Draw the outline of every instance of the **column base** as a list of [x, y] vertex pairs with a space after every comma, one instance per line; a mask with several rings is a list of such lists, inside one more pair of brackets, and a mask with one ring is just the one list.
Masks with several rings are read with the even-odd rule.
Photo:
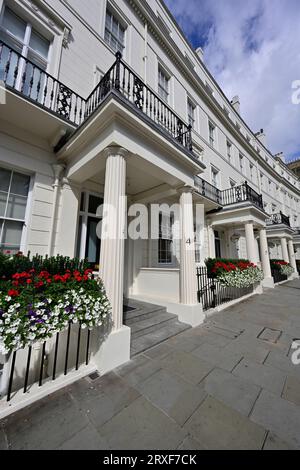
[[261, 281], [261, 283], [254, 289], [254, 293], [257, 294], [263, 294], [263, 281]]
[[131, 332], [130, 328], [126, 326], [122, 326], [119, 330], [112, 331], [107, 337], [93, 357], [93, 361], [95, 364], [100, 374], [104, 374], [125, 363], [130, 360], [130, 348]]
[[273, 277], [267, 277], [269, 278], [264, 278], [262, 281], [262, 286], [265, 288], [274, 288], [275, 286]]
[[172, 313], [177, 315], [179, 320], [180, 321], [194, 327], [201, 325], [205, 319], [205, 315], [201, 304], [190, 305], [175, 303], [168, 303], [166, 306], [168, 313]]

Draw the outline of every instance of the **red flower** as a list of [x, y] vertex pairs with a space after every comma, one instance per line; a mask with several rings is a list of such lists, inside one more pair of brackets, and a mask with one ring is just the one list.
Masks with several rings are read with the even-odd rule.
[[43, 284], [44, 286], [43, 281], [40, 281], [36, 283], [35, 286], [37, 288], [39, 288], [43, 286]]
[[17, 281], [13, 281], [12, 283], [16, 288], [19, 284], [19, 282]]
[[31, 284], [32, 284], [32, 280], [31, 279], [27, 279], [26, 282], [28, 285]]
[[8, 295], [12, 297], [15, 297], [19, 295], [19, 292], [16, 290], [12, 289], [8, 291]]

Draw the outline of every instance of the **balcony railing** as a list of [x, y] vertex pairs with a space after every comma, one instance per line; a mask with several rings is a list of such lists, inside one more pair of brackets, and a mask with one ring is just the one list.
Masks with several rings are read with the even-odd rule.
[[86, 100], [79, 95], [29, 60], [1, 41], [0, 42], [0, 80], [3, 81], [7, 88], [13, 90], [27, 99], [44, 108], [56, 114], [60, 117], [76, 125], [81, 124], [85, 111]]
[[19, 94], [38, 105], [58, 115], [62, 118], [78, 126], [82, 125], [98, 108], [109, 93], [115, 91], [133, 105], [134, 109], [146, 116], [169, 135], [174, 140], [190, 152], [192, 151], [192, 127], [184, 123], [180, 118], [153, 90], [146, 85], [122, 59], [121, 53], [117, 53], [115, 62], [86, 100], [6, 44], [0, 41], [0, 78], [5, 84], [8, 89], [12, 89]]
[[86, 101], [86, 107], [85, 120], [97, 109], [99, 105], [111, 90], [115, 90], [133, 104], [136, 109], [144, 114], [156, 124], [162, 128], [174, 139], [190, 151], [192, 151], [192, 139], [191, 135], [192, 127], [184, 123], [164, 101], [150, 88], [143, 83], [143, 82], [127, 64], [122, 60], [121, 53], [117, 53], [115, 62], [113, 65], [103, 77]]
[[258, 194], [246, 181], [242, 185], [236, 186], [222, 191], [222, 205], [224, 206], [241, 202], [251, 202], [255, 206], [263, 210], [263, 204], [262, 195]]
[[195, 185], [199, 192], [201, 194], [211, 200], [222, 206], [225, 206], [242, 202], [249, 202], [261, 209], [263, 209], [263, 204], [262, 195], [260, 195], [252, 188], [246, 182], [241, 185], [231, 188], [224, 190], [220, 190], [206, 181], [197, 175], [195, 178]]
[[194, 182], [195, 185], [199, 193], [203, 196], [221, 205], [221, 195], [222, 191], [221, 191], [213, 185], [209, 183], [205, 180], [198, 176], [196, 176]]
[[267, 225], [274, 225], [283, 224], [289, 227], [290, 227], [290, 218], [291, 217], [287, 216], [280, 211], [279, 213], [273, 214], [271, 216], [268, 220], [267, 223]]

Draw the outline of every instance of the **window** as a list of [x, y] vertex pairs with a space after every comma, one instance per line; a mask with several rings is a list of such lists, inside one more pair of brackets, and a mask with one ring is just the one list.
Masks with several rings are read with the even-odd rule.
[[209, 124], [209, 142], [212, 147], [214, 147], [215, 141], [215, 127], [210, 121]]
[[276, 204], [272, 204], [272, 209], [271, 207], [272, 211], [273, 214], [277, 212], [277, 208]]
[[[47, 71], [50, 45], [50, 41], [37, 32], [31, 24], [23, 20], [6, 6], [0, 27], [0, 39], [15, 50], [31, 61], [35, 65], [43, 70]], [[7, 85], [13, 85], [17, 88], [22, 88], [23, 94], [30, 94], [31, 98], [36, 99], [42, 97], [43, 89], [42, 77], [39, 70], [35, 68], [29, 63], [18, 61], [18, 56], [4, 48], [0, 68], [0, 80], [4, 79], [5, 71], [5, 64], [10, 60], [10, 66], [6, 81]], [[19, 68], [17, 77], [15, 79], [14, 74], [17, 67]], [[22, 77], [26, 77], [23, 85], [22, 81]]]
[[193, 129], [194, 128], [195, 118], [195, 110], [196, 108], [193, 102], [188, 98], [187, 102], [188, 120], [189, 125], [191, 125]]
[[124, 48], [125, 34], [125, 29], [112, 13], [108, 9], [106, 13], [105, 32], [105, 40], [110, 47], [116, 52], [118, 51], [122, 53]]
[[234, 180], [230, 179], [229, 178], [230, 187], [233, 188], [236, 186], [236, 182]]
[[228, 140], [227, 143], [227, 156], [229, 161], [231, 161], [232, 151], [232, 145]]
[[239, 163], [240, 171], [243, 172], [244, 166], [244, 159], [243, 155], [240, 154], [239, 157]]
[[25, 215], [27, 204], [30, 181], [30, 176], [13, 171], [4, 169], [0, 169], [0, 249], [5, 252], [9, 251], [15, 253], [20, 249], [23, 230], [25, 219]]
[[214, 231], [215, 243], [215, 254], [216, 258], [221, 258], [221, 242], [220, 235], [218, 231]]
[[170, 214], [164, 214], [160, 211], [159, 218], [159, 229], [158, 252], [158, 263], [164, 264], [168, 264], [172, 263], [172, 245], [173, 239], [172, 233], [174, 222], [174, 218], [173, 214], [169, 215]]
[[97, 209], [103, 204], [103, 200], [101, 196], [87, 192], [82, 192], [81, 198], [77, 239], [77, 248], [76, 256], [82, 259], [87, 259], [90, 267], [92, 269], [98, 270], [99, 268], [101, 241], [97, 233], [97, 227], [101, 219], [101, 218], [97, 213]]
[[161, 98], [165, 101], [168, 102], [169, 94], [169, 78], [162, 68], [159, 65], [158, 74], [158, 93]]
[[212, 185], [215, 185], [213, 186], [218, 187], [219, 179], [219, 170], [215, 169], [217, 168], [211, 167], [211, 179]]

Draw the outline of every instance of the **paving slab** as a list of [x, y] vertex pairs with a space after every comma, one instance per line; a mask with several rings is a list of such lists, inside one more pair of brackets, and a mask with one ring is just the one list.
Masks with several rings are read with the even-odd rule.
[[269, 328], [264, 328], [260, 334], [259, 333], [258, 339], [262, 340], [263, 341], [274, 343], [276, 343], [282, 333], [282, 331], [277, 330]]
[[188, 421], [184, 427], [189, 433], [196, 440], [207, 449], [230, 450], [230, 449], [241, 450], [248, 450], [261, 449], [265, 440], [266, 430], [262, 427], [252, 422], [246, 417], [217, 400], [209, 396], [196, 411]]
[[300, 448], [300, 408], [296, 405], [265, 390], [263, 390], [256, 402], [250, 417], [252, 421], [275, 433], [278, 437], [292, 446], [298, 449]]
[[282, 395], [282, 398], [284, 398], [289, 401], [294, 403], [300, 407], [300, 380], [292, 376], [288, 376], [286, 381]]
[[205, 391], [210, 395], [244, 415], [248, 416], [251, 411], [256, 400], [261, 390], [259, 386], [255, 385], [244, 379], [237, 377], [230, 373], [221, 369], [216, 368], [204, 379], [203, 384]]
[[252, 383], [257, 385], [276, 394], [280, 396], [282, 392], [285, 383], [286, 377], [285, 373], [269, 365], [256, 363], [247, 359], [243, 359], [236, 367], [233, 371], [233, 374], [237, 376], [245, 379]]
[[119, 376], [123, 377], [126, 382], [133, 386], [144, 381], [145, 380], [160, 369], [162, 367], [158, 361], [152, 360], [143, 355], [138, 355], [140, 356], [135, 357], [130, 361], [122, 366], [116, 369], [115, 371]]
[[212, 364], [228, 371], [232, 371], [237, 364], [243, 359], [243, 355], [239, 353], [236, 353], [229, 351], [224, 355], [223, 349], [217, 346], [212, 345], [208, 343], [204, 343], [200, 346], [191, 352], [193, 353], [191, 354]]
[[69, 439], [60, 445], [57, 449], [58, 450], [106, 450], [108, 445], [105, 438], [101, 437], [94, 427], [92, 425], [88, 425], [75, 434]]
[[182, 351], [172, 351], [168, 356], [164, 357], [161, 361], [161, 367], [173, 374], [175, 374], [180, 376], [184, 379], [194, 384], [198, 384], [213, 368], [213, 366], [207, 362], [195, 357], [191, 354], [186, 353]]
[[8, 448], [6, 436], [3, 428], [0, 425], [0, 450], [8, 450]]
[[265, 364], [273, 366], [273, 367], [278, 369], [287, 374], [295, 377], [300, 379], [300, 366], [298, 365], [294, 365], [291, 360], [291, 358], [278, 351], [271, 351], [266, 359]]
[[178, 447], [177, 449], [180, 450], [188, 450], [186, 451], [193, 450], [207, 450], [206, 448], [190, 436], [187, 436], [183, 441]]
[[138, 386], [138, 389], [149, 401], [162, 410], [169, 416], [175, 420], [178, 424], [183, 425], [188, 419], [199, 405], [205, 399], [206, 395], [205, 390], [199, 386], [195, 386], [164, 370], [160, 370], [153, 375], [147, 380]]
[[17, 450], [49, 450], [57, 448], [60, 444], [85, 427], [89, 424], [87, 417], [83, 414], [79, 412], [76, 404], [65, 390], [52, 395], [50, 400], [48, 396], [33, 405], [24, 409], [19, 413], [12, 415], [5, 420], [5, 429], [10, 449]]
[[266, 440], [264, 444], [263, 450], [293, 450], [293, 447], [292, 447], [281, 439], [274, 433], [273, 432], [269, 432], [267, 436]]
[[165, 342], [160, 344], [144, 352], [144, 356], [145, 356], [152, 359], [159, 359], [169, 354], [172, 350], [172, 348], [168, 341]]
[[92, 384], [83, 379], [72, 386], [70, 393], [80, 411], [93, 423], [96, 428], [100, 427], [106, 422], [140, 396], [139, 392], [118, 376], [112, 372], [98, 379]]
[[129, 449], [135, 450], [144, 449], [168, 449], [172, 450], [177, 448], [188, 433], [184, 430], [164, 413], [154, 406], [146, 398], [142, 397], [123, 410], [111, 420], [103, 426], [99, 432], [106, 440], [110, 449], [118, 449], [122, 450]]

